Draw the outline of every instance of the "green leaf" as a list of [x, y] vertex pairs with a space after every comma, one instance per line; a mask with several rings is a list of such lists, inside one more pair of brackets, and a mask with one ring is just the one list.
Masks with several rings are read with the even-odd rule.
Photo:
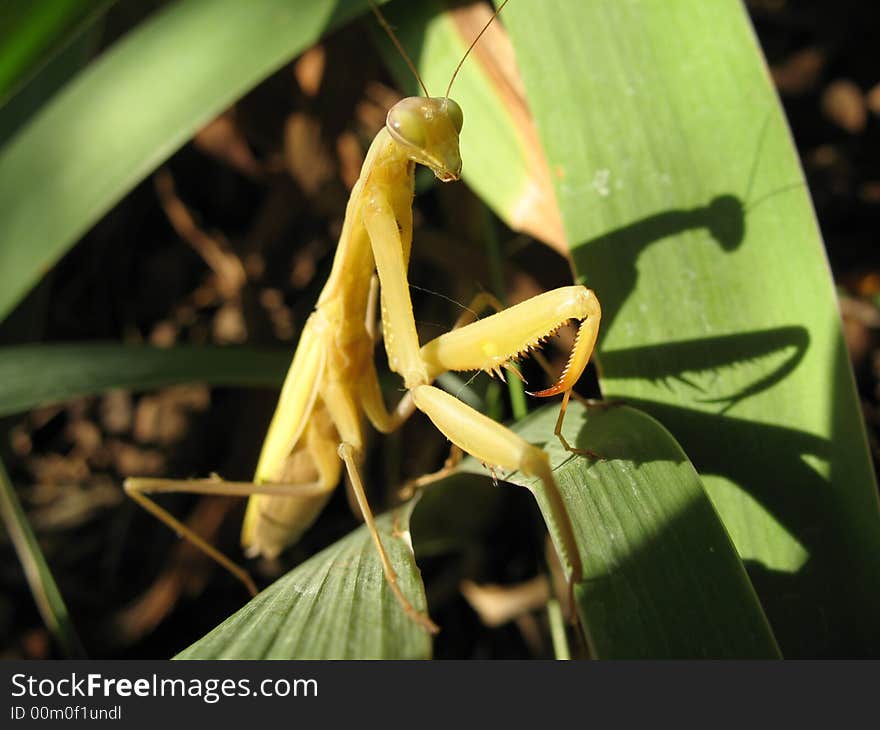
[[4, 465], [0, 461], [0, 517], [21, 564], [36, 604], [45, 624], [58, 643], [67, 658], [85, 658], [86, 654], [69, 614], [60, 592], [9, 478]]
[[97, 17], [104, 13], [114, 0], [55, 0], [49, 2], [24, 3], [19, 0], [1, 0], [0, 5], [0, 48], [4, 49], [0, 61], [0, 107], [25, 82], [75, 35]]
[[[608, 458], [595, 463], [566, 452], [552, 433], [559, 407], [551, 404], [513, 427], [522, 437], [547, 449], [572, 520], [584, 565], [584, 579], [575, 589], [578, 610], [595, 657], [776, 657], [779, 652], [748, 578], [694, 470], [670, 435], [651, 418], [628, 407], [587, 410], [574, 403], [567, 414], [564, 434], [574, 444], [599, 450]], [[179, 658], [414, 658], [430, 656], [430, 638], [404, 615], [385, 585], [380, 565], [366, 529], [362, 527], [283, 577], [213, 631], [180, 654]], [[498, 490], [468, 484], [466, 474], [458, 474], [430, 487], [416, 507], [410, 530], [419, 556], [453, 550], [478, 539], [492, 521]], [[390, 537], [391, 515], [380, 517], [384, 541], [407, 594], [419, 609], [424, 606], [424, 592], [410, 551], [401, 540]], [[516, 472], [504, 478], [534, 489], [541, 508], [547, 507], [542, 490]], [[483, 466], [467, 458], [460, 468], [487, 477]], [[397, 514], [398, 529], [408, 529], [410, 506]], [[551, 535], [557, 532], [551, 517], [547, 519]], [[451, 500], [461, 506], [452, 512], [447, 508]]]
[[[596, 451], [604, 459], [594, 460], [570, 454], [553, 434], [559, 406], [549, 404], [515, 425], [514, 430], [528, 441], [546, 449], [574, 530], [584, 569], [583, 580], [574, 587], [577, 610], [595, 658], [778, 658], [775, 640], [743, 566], [691, 463], [669, 433], [650, 416], [625, 406], [583, 408], [578, 402], [569, 404], [562, 433], [574, 447]], [[500, 478], [532, 489], [555, 541], [559, 532], [542, 485], [516, 471]], [[484, 469], [472, 459], [465, 459], [461, 469], [478, 473]]]
[[193, 135], [199, 127], [334, 26], [367, 8], [365, 0], [309, 0], [291, 4], [290, 0], [193, 0], [172, 4], [135, 29], [97, 59], [50, 101], [0, 152], [0, 319], [4, 316], [73, 243], [120, 198]]
[[515, 0], [503, 11], [551, 170], [577, 271], [598, 294], [604, 309], [599, 354], [604, 396], [626, 400], [658, 418], [678, 439], [695, 464], [748, 569], [786, 656], [876, 654], [880, 647], [880, 525], [876, 486], [822, 243], [788, 128], [744, 8], [738, 0], [547, 1]]
[[[207, 635], [177, 655], [178, 659], [426, 659], [431, 657], [431, 636], [404, 613], [385, 581], [380, 562], [367, 528], [363, 526], [311, 558], [277, 581]], [[408, 531], [411, 507], [405, 506], [395, 512], [378, 517], [377, 522], [384, 545], [399, 576], [401, 589], [418, 610], [425, 611], [424, 588], [409, 545], [396, 531]]]
[[36, 406], [100, 392], [113, 388], [147, 390], [178, 383], [201, 382], [221, 386], [275, 387], [280, 385], [292, 356], [289, 352], [248, 348], [179, 346], [168, 348], [106, 344], [82, 345], [34, 345], [0, 348], [0, 416], [25, 411]]

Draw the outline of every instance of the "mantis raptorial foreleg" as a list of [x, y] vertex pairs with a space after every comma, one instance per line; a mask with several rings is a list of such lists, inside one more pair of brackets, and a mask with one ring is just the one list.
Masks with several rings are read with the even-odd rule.
[[[253, 588], [248, 575], [149, 499], [147, 493], [165, 491], [250, 495], [241, 541], [248, 555], [276, 556], [313, 524], [346, 467], [358, 505], [375, 544], [389, 586], [406, 613], [428, 630], [437, 629], [427, 616], [416, 611], [400, 589], [368, 505], [359, 469], [364, 440], [364, 416], [381, 432], [395, 431], [418, 407], [454, 444], [487, 464], [520, 471], [540, 480], [556, 528], [557, 548], [573, 582], [582, 574], [572, 528], [544, 452], [430, 383], [446, 370], [481, 370], [501, 376], [506, 368], [516, 373], [515, 362], [572, 319], [581, 323], [565, 370], [553, 386], [534, 395], [565, 394], [565, 404], [595, 345], [601, 309], [592, 292], [581, 286], [562, 287], [476, 321], [476, 310], [464, 313], [453, 330], [420, 347], [409, 292], [407, 269], [411, 245], [415, 163], [429, 167], [440, 181], [458, 180], [462, 168], [458, 142], [464, 114], [448, 93], [442, 97], [410, 97], [399, 102], [389, 111], [384, 129], [374, 139], [348, 203], [332, 270], [303, 331], [262, 449], [253, 484], [218, 480], [185, 481], [130, 479], [125, 486], [133, 498]], [[382, 334], [391, 370], [402, 376], [407, 392], [391, 411], [385, 405], [372, 358], [378, 336], [375, 312], [377, 299], [381, 306]], [[489, 294], [477, 297], [472, 310], [501, 307]], [[556, 430], [560, 439], [564, 404]]]
[[405, 223], [399, 221], [405, 217], [411, 217], [411, 200], [406, 206], [395, 210], [386, 196], [378, 189], [369, 195], [363, 210], [363, 223], [369, 238], [381, 287], [381, 302], [384, 339], [391, 369], [402, 376], [408, 390], [418, 383], [428, 383], [426, 367], [419, 354], [418, 340], [407, 278], [407, 258], [401, 232]]
[[[596, 341], [601, 310], [595, 295], [583, 286], [565, 287], [551, 291], [444, 334], [419, 349], [406, 279], [405, 248], [393, 206], [377, 192], [369, 197], [364, 219], [378, 271], [382, 293], [385, 342], [391, 369], [401, 374], [414, 402], [452, 442], [484, 463], [521, 471], [542, 481], [558, 528], [560, 556], [570, 569], [572, 580], [580, 580], [581, 564], [571, 525], [552, 475], [546, 453], [529, 444], [504, 427], [430, 384], [437, 375], [448, 370], [482, 370], [498, 374], [520, 356], [526, 354], [568, 321], [574, 319], [581, 323], [569, 361], [557, 383], [536, 395], [550, 395], [571, 390], [585, 367]], [[407, 318], [391, 307], [406, 308]]]
[[[433, 472], [409, 480], [399, 489], [398, 496], [402, 499], [410, 499], [415, 492], [445, 478], [454, 472], [463, 457], [463, 451], [454, 443], [448, 456], [441, 468]], [[504, 308], [501, 302], [493, 295], [487, 292], [479, 292], [472, 298], [468, 304], [462, 307], [462, 311], [452, 326], [453, 330], [458, 329], [474, 321], [479, 318], [479, 313], [485, 309], [492, 309], [497, 312]], [[412, 397], [407, 392], [407, 396], [412, 403]]]
[[541, 481], [558, 533], [559, 541], [556, 546], [559, 553], [560, 561], [567, 570], [571, 583], [579, 581], [582, 575], [582, 567], [570, 520], [552, 474], [547, 453], [532, 445], [502, 425], [482, 414], [445, 392], [432, 386], [418, 386], [413, 393], [417, 406], [428, 416], [441, 432], [461, 449], [487, 464], [499, 466], [509, 470], [520, 470], [524, 475], [535, 477]]

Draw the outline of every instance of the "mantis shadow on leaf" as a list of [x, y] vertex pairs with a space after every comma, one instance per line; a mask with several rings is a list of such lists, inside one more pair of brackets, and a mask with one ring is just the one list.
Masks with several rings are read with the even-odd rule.
[[[662, 211], [613, 230], [573, 247], [572, 252], [576, 270], [589, 273], [590, 284], [598, 294], [603, 308], [603, 334], [612, 328], [617, 315], [630, 295], [635, 291], [638, 279], [637, 260], [644, 249], [662, 240], [690, 231], [698, 232], [704, 229], [723, 251], [730, 252], [739, 248], [745, 237], [745, 210], [741, 199], [731, 194], [722, 194], [714, 197], [705, 205], [687, 209], [674, 209]], [[600, 333], [600, 350], [603, 337]]]
[[[720, 414], [725, 413], [743, 400], [774, 387], [794, 371], [803, 359], [809, 346], [810, 338], [806, 328], [799, 326], [788, 326], [738, 334], [725, 335], [608, 351], [602, 354], [602, 364], [618, 378], [638, 378], [649, 372], [654, 380], [677, 380], [693, 388], [700, 389], [699, 383], [687, 377], [685, 372], [713, 371], [726, 366], [754, 362], [771, 355], [788, 351], [784, 360], [748, 385], [732, 393], [695, 399], [700, 403], [721, 404]], [[671, 363], [683, 365], [687, 370], [669, 367]], [[650, 367], [645, 367], [645, 362], [651, 362]]]

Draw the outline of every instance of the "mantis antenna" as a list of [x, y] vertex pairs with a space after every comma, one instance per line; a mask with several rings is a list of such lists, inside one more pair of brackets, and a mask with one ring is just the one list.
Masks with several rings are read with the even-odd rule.
[[[369, 0], [369, 4], [380, 25], [386, 32], [398, 51], [417, 80], [426, 97], [431, 97], [413, 62], [405, 50], [391, 27], [373, 0]], [[453, 83], [465, 60], [487, 29], [498, 16], [509, 0], [504, 0], [473, 40], [456, 67], [451, 78], [444, 97], [448, 99]]]
[[447, 88], [444, 98], [448, 99], [454, 81], [466, 58], [488, 28], [500, 13], [509, 0], [504, 0], [474, 39], [466, 51], [455, 70]]
[[413, 62], [405, 50], [392, 29], [373, 0], [369, 0], [369, 4], [379, 23], [386, 32], [412, 72], [423, 90], [426, 97], [431, 97]]

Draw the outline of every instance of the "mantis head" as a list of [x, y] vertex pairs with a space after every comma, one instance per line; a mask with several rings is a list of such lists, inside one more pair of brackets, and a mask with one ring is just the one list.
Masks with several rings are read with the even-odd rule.
[[370, 0], [370, 6], [377, 19], [399, 51], [425, 93], [425, 97], [406, 97], [396, 104], [388, 111], [386, 126], [392, 137], [406, 152], [409, 158], [430, 168], [438, 179], [445, 182], [459, 180], [462, 165], [459, 148], [459, 136], [463, 123], [463, 114], [460, 106], [448, 96], [461, 67], [473, 48], [509, 0], [503, 0], [464, 53], [453, 73], [444, 97], [431, 97], [413, 62], [374, 2]]
[[405, 150], [409, 158], [430, 168], [438, 179], [447, 182], [459, 179], [462, 165], [459, 147], [459, 136], [463, 123], [463, 115], [460, 105], [447, 97], [406, 97], [389, 110], [386, 121], [386, 126], [393, 139]]

